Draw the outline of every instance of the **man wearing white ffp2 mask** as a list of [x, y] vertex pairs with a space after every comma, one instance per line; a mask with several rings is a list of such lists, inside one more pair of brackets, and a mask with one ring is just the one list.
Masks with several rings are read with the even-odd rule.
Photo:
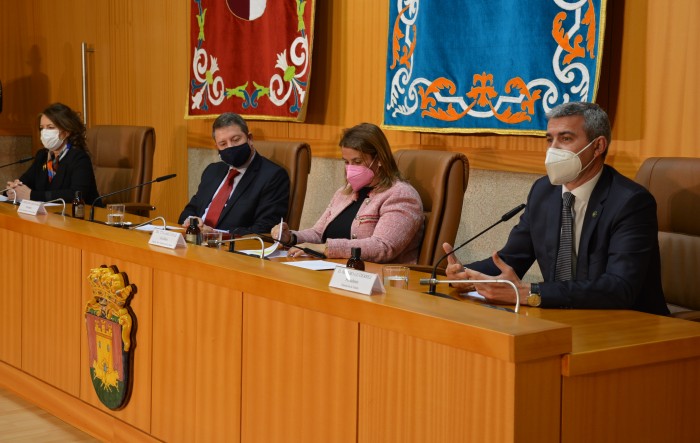
[[[504, 247], [490, 258], [463, 266], [451, 255], [446, 274], [450, 279], [481, 280], [504, 279], [513, 282], [518, 289], [520, 302], [534, 307], [551, 308], [608, 309], [631, 309], [657, 314], [668, 314], [661, 285], [656, 202], [646, 189], [604, 164], [611, 136], [610, 124], [607, 115], [598, 105], [590, 103], [568, 103], [556, 107], [548, 114], [546, 167], [548, 176], [537, 180], [530, 190], [527, 206], [518, 223], [512, 230]], [[512, 286], [476, 284], [476, 290], [490, 302], [514, 304]], [[536, 259], [542, 272], [543, 282], [527, 283], [520, 280]], [[468, 283], [456, 285], [460, 289], [469, 287]], [[452, 246], [445, 244], [445, 251], [449, 252]]]

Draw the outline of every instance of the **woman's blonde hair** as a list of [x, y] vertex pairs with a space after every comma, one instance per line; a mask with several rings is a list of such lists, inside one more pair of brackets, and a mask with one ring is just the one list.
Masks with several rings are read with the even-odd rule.
[[[369, 123], [362, 123], [345, 130], [338, 145], [342, 148], [350, 148], [369, 155], [378, 162], [377, 176], [379, 180], [374, 189], [380, 192], [389, 188], [398, 180], [404, 180], [398, 168], [395, 160], [391, 151], [389, 143], [383, 131], [376, 125]], [[351, 188], [348, 185], [347, 192], [351, 192]]]

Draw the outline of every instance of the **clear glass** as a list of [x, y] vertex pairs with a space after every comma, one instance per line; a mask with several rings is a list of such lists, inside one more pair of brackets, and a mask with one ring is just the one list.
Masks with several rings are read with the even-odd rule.
[[107, 225], [121, 226], [125, 223], [125, 204], [108, 204], [107, 207]]
[[404, 289], [408, 289], [408, 285], [410, 269], [404, 266], [390, 265], [386, 265], [388, 266], [383, 266], [382, 270], [383, 282], [385, 287], [392, 287]]
[[208, 247], [219, 249], [222, 245], [219, 243], [222, 239], [222, 232], [209, 231], [209, 232], [202, 233], [202, 245]]

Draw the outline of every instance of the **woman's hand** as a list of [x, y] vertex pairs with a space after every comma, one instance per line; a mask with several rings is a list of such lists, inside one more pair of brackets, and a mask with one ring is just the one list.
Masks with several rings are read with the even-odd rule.
[[[310, 256], [305, 252], [297, 247], [293, 247], [288, 250], [287, 256], [292, 258]], [[320, 253], [325, 254], [326, 248], [326, 244], [306, 244], [304, 245], [307, 249], [311, 249]]]
[[[289, 244], [291, 241], [291, 233], [286, 223], [282, 222], [271, 229], [271, 235], [276, 241], [279, 237], [282, 243]], [[281, 237], [279, 236], [281, 232]]]
[[12, 193], [12, 197], [14, 197], [14, 193], [16, 193], [16, 201], [23, 200], [29, 200], [31, 197], [31, 189], [25, 185], [20, 183], [20, 184], [12, 188], [12, 190], [8, 192], [8, 198]]

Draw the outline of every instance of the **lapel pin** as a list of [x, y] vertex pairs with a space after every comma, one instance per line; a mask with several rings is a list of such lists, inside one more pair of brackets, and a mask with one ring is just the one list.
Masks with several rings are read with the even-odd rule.
[[592, 214], [592, 218], [596, 218], [598, 216], [598, 212], [596, 209]]

